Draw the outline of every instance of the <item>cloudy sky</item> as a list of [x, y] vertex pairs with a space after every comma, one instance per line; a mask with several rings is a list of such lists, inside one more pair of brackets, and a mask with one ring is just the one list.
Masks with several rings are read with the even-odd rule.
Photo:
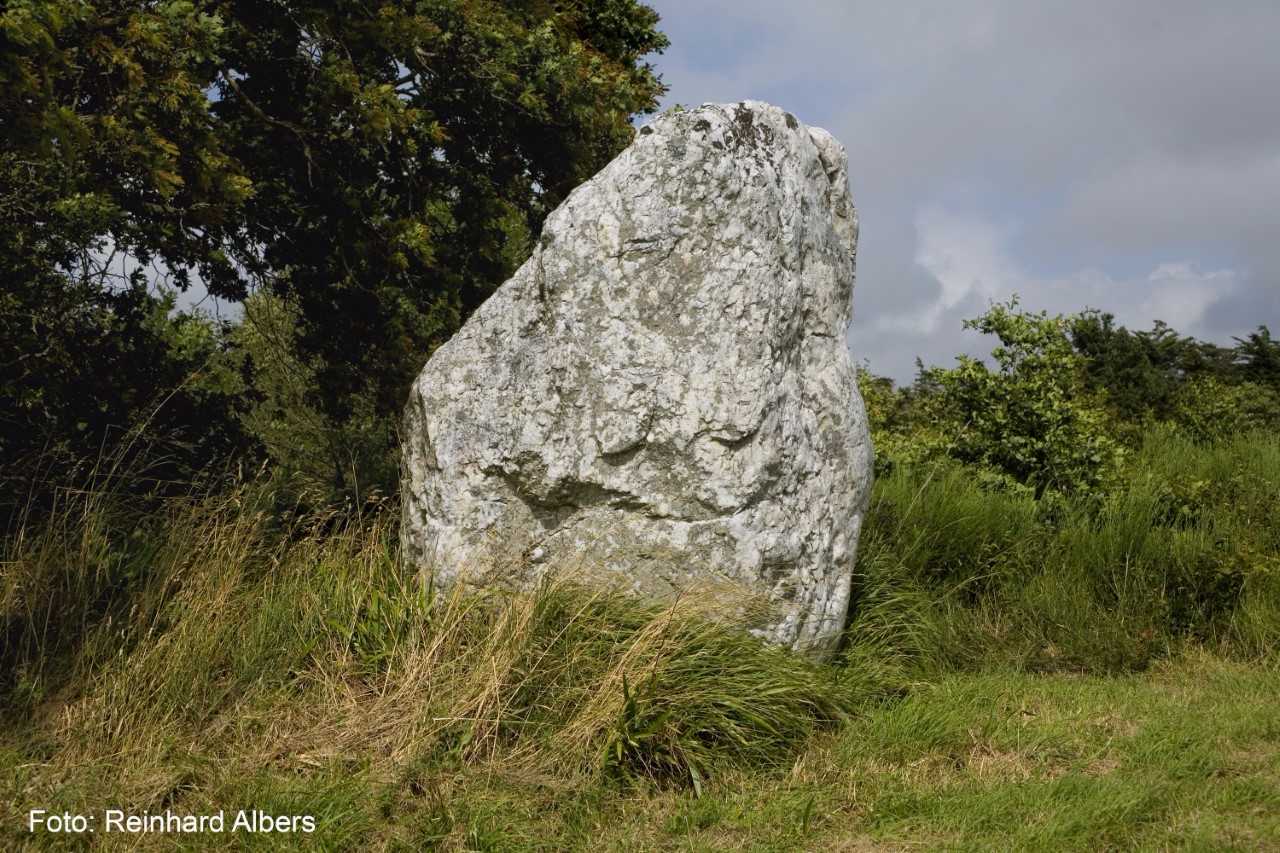
[[917, 355], [930, 364], [950, 364], [955, 353], [985, 353], [991, 343], [961, 328], [961, 320], [1016, 292], [1029, 307], [1065, 313], [1092, 307], [1112, 312], [1129, 328], [1146, 328], [1160, 318], [1181, 332], [1225, 343], [1263, 323], [1280, 332], [1280, 17], [1278, 2], [1153, 0], [1042, 2], [971, 0], [966, 3], [835, 0], [651, 0], [673, 45], [655, 61], [671, 89], [664, 105], [760, 99], [785, 107], [810, 124], [826, 127], [846, 145], [861, 231], [851, 346], [877, 372], [910, 381]]

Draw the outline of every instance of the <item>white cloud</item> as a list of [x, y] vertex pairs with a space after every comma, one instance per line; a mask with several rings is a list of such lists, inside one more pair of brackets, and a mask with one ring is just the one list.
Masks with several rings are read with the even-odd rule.
[[1011, 229], [997, 227], [985, 222], [955, 216], [939, 206], [930, 204], [916, 215], [917, 242], [914, 261], [937, 281], [940, 287], [939, 295], [923, 311], [897, 315], [886, 315], [878, 321], [882, 327], [916, 331], [923, 334], [935, 334], [946, 320], [954, 323], [953, 311], [976, 296], [988, 301], [1014, 289], [1023, 276], [1004, 251]]
[[1158, 317], [1183, 333], [1221, 342], [1263, 323], [1280, 328], [1280, 111], [1270, 107], [1280, 83], [1280, 54], [1273, 45], [1280, 9], [1275, 0], [1239, 0], [1228, 5], [1179, 0], [1047, 0], [1039, 3], [987, 0], [958, 4], [924, 0], [795, 0], [782, 15], [773, 0], [652, 0], [672, 38], [672, 48], [656, 62], [673, 86], [667, 102], [731, 101], [752, 96], [782, 104], [808, 123], [824, 126], [846, 145], [861, 228], [853, 346], [877, 371], [909, 379], [916, 354], [936, 363], [985, 343], [961, 331], [960, 321], [1016, 290], [1028, 305], [1068, 313], [1091, 307], [1112, 312], [1126, 325], [1145, 328]]
[[1201, 273], [1189, 262], [1160, 264], [1147, 278], [1148, 291], [1137, 312], [1140, 316], [1163, 320], [1176, 330], [1200, 330], [1207, 311], [1216, 302], [1231, 294], [1239, 285], [1240, 277], [1235, 271], [1227, 270]]
[[883, 314], [872, 321], [876, 331], [895, 331], [931, 335], [959, 329], [961, 321], [993, 301], [1002, 301], [1016, 294], [1029, 309], [1071, 314], [1087, 307], [1097, 307], [1115, 314], [1119, 321], [1130, 328], [1148, 328], [1159, 319], [1181, 332], [1196, 334], [1211, 305], [1235, 292], [1242, 280], [1238, 271], [1227, 269], [1202, 272], [1194, 263], [1184, 260], [1161, 262], [1146, 275], [1121, 280], [1096, 269], [1084, 268], [1059, 277], [1038, 277], [1017, 260], [1012, 249], [1016, 228], [993, 224], [976, 217], [959, 215], [933, 203], [917, 212], [914, 261], [939, 284], [933, 297], [894, 313]]

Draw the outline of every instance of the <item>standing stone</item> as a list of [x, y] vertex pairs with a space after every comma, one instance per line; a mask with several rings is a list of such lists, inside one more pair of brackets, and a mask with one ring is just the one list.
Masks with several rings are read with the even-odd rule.
[[403, 550], [409, 562], [433, 573], [436, 585], [503, 582], [525, 587], [551, 566], [578, 565], [640, 594], [663, 596], [708, 583], [743, 588], [767, 604], [750, 619], [751, 630], [770, 641], [821, 655], [834, 647], [847, 615], [857, 539], [870, 492], [872, 449], [846, 336], [851, 314], [857, 222], [848, 187], [846, 152], [832, 136], [771, 105], [750, 101], [667, 113], [640, 130], [633, 144], [550, 214], [533, 255], [428, 362], [414, 386], [406, 412]]

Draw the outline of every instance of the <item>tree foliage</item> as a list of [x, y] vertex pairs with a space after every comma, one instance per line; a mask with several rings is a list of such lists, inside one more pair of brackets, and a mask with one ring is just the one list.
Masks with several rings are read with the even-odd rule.
[[524, 257], [545, 213], [631, 140], [631, 115], [653, 109], [663, 85], [643, 57], [666, 46], [654, 11], [634, 0], [521, 0], [377, 0], [366, 2], [203, 0], [11, 0], [0, 13], [0, 260], [5, 332], [0, 391], [19, 402], [5, 426], [4, 461], [11, 463], [40, 443], [30, 437], [80, 428], [93, 443], [136, 416], [139, 400], [77, 400], [54, 385], [99, 388], [94, 367], [110, 365], [112, 393], [132, 398], [180, 383], [191, 370], [144, 330], [157, 328], [156, 270], [180, 291], [195, 282], [219, 297], [240, 301], [257, 287], [277, 293], [299, 312], [298, 357], [315, 368], [307, 404], [340, 423], [364, 405], [384, 419], [398, 414], [411, 378], [428, 356]]
[[226, 134], [226, 150], [254, 181], [243, 211], [244, 227], [232, 242], [238, 254], [261, 260], [281, 293], [295, 299], [303, 319], [302, 350], [321, 359], [319, 375], [325, 410], [342, 414], [345, 402], [372, 380], [379, 412], [399, 412], [410, 380], [429, 352], [523, 260], [543, 217], [575, 186], [607, 163], [632, 137], [631, 115], [654, 108], [661, 86], [642, 56], [665, 45], [652, 11], [634, 2], [508, 3], [433, 0], [415, 3], [289, 3], [290, 15], [249, 2], [220, 6], [228, 31], [225, 59], [214, 80], [218, 96], [210, 111]]
[[1225, 347], [1178, 334], [1164, 323], [1156, 322], [1151, 330], [1133, 332], [1115, 323], [1113, 315], [1091, 310], [1075, 316], [1070, 323], [1073, 346], [1082, 358], [1087, 382], [1096, 393], [1104, 396], [1111, 414], [1122, 425], [1147, 426], [1153, 421], [1173, 422], [1191, 437], [1204, 440], [1280, 423], [1280, 346], [1265, 325], [1236, 342], [1236, 347]]

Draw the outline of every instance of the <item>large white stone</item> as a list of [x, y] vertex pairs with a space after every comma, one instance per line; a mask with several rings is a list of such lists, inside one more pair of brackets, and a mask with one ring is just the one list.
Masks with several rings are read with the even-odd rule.
[[406, 414], [402, 541], [407, 560], [433, 573], [438, 587], [459, 581], [528, 584], [549, 566], [575, 564], [642, 594], [663, 595], [705, 584], [725, 584], [757, 593], [767, 606], [750, 617], [750, 628], [770, 641], [820, 654], [834, 647], [846, 618], [858, 534], [870, 491], [871, 446], [846, 335], [851, 313], [857, 221], [849, 193], [844, 149], [824, 130], [807, 127], [778, 107], [751, 101], [668, 113], [640, 130], [633, 144], [550, 214], [533, 255], [431, 358], [413, 387]]

